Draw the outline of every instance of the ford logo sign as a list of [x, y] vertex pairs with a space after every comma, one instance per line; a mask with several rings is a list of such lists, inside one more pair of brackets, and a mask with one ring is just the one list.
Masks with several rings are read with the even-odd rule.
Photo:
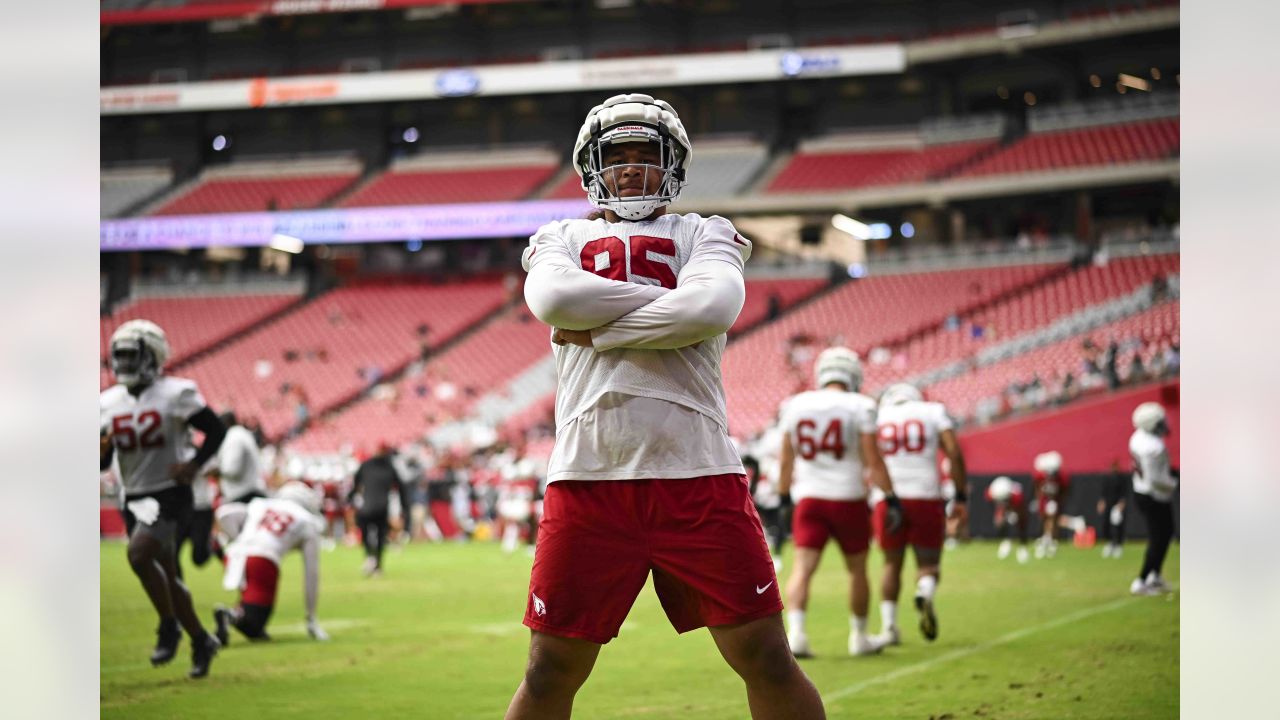
[[780, 62], [781, 71], [786, 76], [792, 77], [809, 73], [833, 72], [839, 69], [840, 61], [838, 56], [830, 55], [806, 55], [796, 52], [786, 52], [781, 55]]
[[460, 70], [448, 70], [441, 73], [436, 80], [436, 89], [442, 95], [448, 97], [454, 97], [472, 95], [478, 91], [480, 84], [479, 77], [471, 70], [458, 69]]

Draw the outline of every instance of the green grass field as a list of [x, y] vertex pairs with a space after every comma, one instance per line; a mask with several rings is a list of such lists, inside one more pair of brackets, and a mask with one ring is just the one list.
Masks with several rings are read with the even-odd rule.
[[[525, 661], [529, 633], [521, 624], [531, 559], [524, 551], [505, 556], [496, 544], [419, 544], [389, 552], [384, 578], [362, 579], [359, 550], [346, 547], [322, 554], [321, 621], [333, 638], [328, 644], [310, 641], [303, 628], [301, 562], [295, 553], [285, 564], [270, 643], [249, 644], [236, 635], [203, 681], [188, 681], [189, 642], [171, 665], [153, 670], [147, 660], [154, 638], [155, 616], [126, 562], [123, 544], [105, 542], [101, 548], [101, 705], [103, 718], [228, 718], [234, 712], [253, 718], [387, 717], [404, 718], [500, 718], [519, 681]], [[1126, 589], [1140, 562], [1141, 546], [1131, 544], [1119, 562], [1063, 545], [1056, 559], [1019, 564], [996, 560], [994, 544], [978, 543], [947, 553], [938, 600], [941, 637], [930, 645], [919, 638], [907, 581], [900, 618], [905, 643], [874, 658], [847, 657], [846, 575], [831, 546], [815, 581], [809, 612], [809, 635], [816, 656], [802, 665], [823, 694], [829, 718], [1087, 718], [1091, 720], [1178, 717], [1179, 597], [1132, 598]], [[592, 677], [577, 696], [575, 718], [747, 718], [743, 685], [720, 658], [705, 630], [677, 636], [668, 624], [650, 586], [641, 595], [619, 637], [604, 648]], [[204, 621], [215, 602], [234, 603], [234, 595], [220, 589], [220, 569], [212, 565], [186, 572]], [[1166, 564], [1166, 578], [1178, 582], [1178, 553], [1175, 545]], [[878, 627], [878, 597], [873, 595], [872, 628]]]

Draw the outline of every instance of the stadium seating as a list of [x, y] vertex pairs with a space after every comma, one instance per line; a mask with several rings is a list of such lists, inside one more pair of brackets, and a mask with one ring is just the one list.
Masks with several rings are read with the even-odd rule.
[[423, 155], [396, 163], [388, 171], [357, 190], [340, 204], [345, 207], [446, 203], [490, 202], [518, 200], [528, 197], [554, 174], [557, 164], [556, 156], [549, 151], [535, 150], [531, 151], [448, 154], [444, 153]]
[[1074, 167], [1103, 166], [1164, 159], [1176, 155], [1179, 150], [1179, 118], [1164, 118], [1147, 121], [1029, 134], [1010, 145], [962, 170], [960, 177], [977, 177], [998, 174], [1033, 172]]
[[169, 167], [140, 167], [138, 168], [103, 169], [100, 175], [100, 215], [104, 218], [117, 217], [131, 207], [156, 194], [173, 181], [173, 173]]
[[810, 384], [809, 369], [815, 351], [834, 343], [847, 345], [865, 354], [870, 348], [895, 342], [919, 330], [940, 325], [947, 316], [979, 304], [990, 302], [1011, 290], [1039, 281], [1059, 268], [1053, 265], [1028, 265], [873, 277], [848, 283], [730, 345], [724, 361], [725, 384], [728, 395], [731, 432], [750, 435], [769, 422], [781, 401], [789, 394]]
[[280, 436], [294, 427], [300, 391], [312, 418], [350, 398], [379, 378], [396, 372], [420, 352], [418, 327], [429, 325], [428, 341], [436, 347], [477, 323], [504, 303], [503, 285], [497, 280], [430, 286], [357, 286], [332, 291], [277, 321], [247, 334], [217, 353], [196, 361], [181, 373], [198, 381], [215, 408], [231, 407], [244, 417], [258, 416], [267, 435]]
[[780, 310], [785, 310], [805, 299], [827, 286], [828, 280], [821, 278], [800, 278], [798, 279], [747, 279], [746, 284], [746, 294], [743, 308], [730, 331], [731, 336], [746, 330], [767, 319], [771, 296], [776, 296]]
[[[1149, 368], [1160, 338], [1177, 339], [1180, 332], [1180, 303], [1174, 302], [1156, 306], [1138, 314], [1082, 334], [929, 386], [924, 391], [930, 400], [943, 402], [955, 417], [972, 418], [979, 401], [985, 398], [997, 398], [1014, 382], [1027, 382], [1038, 375], [1045, 383], [1067, 373], [1074, 373], [1078, 380], [1083, 364], [1082, 345], [1085, 339], [1091, 339], [1101, 347], [1114, 338], [1119, 342], [1134, 339], [1147, 341], [1142, 350], [1144, 364]], [[1117, 364], [1126, 373], [1135, 352], [1132, 348], [1120, 352]]]
[[169, 215], [305, 209], [319, 207], [353, 183], [362, 171], [359, 161], [351, 159], [314, 161], [300, 160], [272, 162], [248, 162], [207, 169], [194, 184], [181, 189], [150, 214]]
[[911, 148], [807, 151], [802, 148], [769, 184], [765, 192], [774, 193], [819, 190], [850, 189], [862, 187], [918, 183], [944, 176], [962, 164], [971, 160], [981, 153], [995, 146], [996, 140], [977, 140]]
[[[141, 299], [115, 310], [112, 315], [100, 318], [100, 358], [105, 360], [108, 354], [110, 337], [117, 327], [128, 320], [143, 318], [157, 323], [166, 331], [172, 351], [169, 365], [181, 364], [188, 357], [242, 332], [299, 300], [296, 294], [247, 294], [230, 296], [162, 297]], [[105, 364], [102, 371], [101, 385], [105, 388], [110, 382]]]
[[1155, 276], [1176, 273], [1179, 267], [1179, 255], [1158, 255], [1117, 259], [1102, 267], [1088, 267], [1056, 279], [967, 315], [950, 330], [942, 330], [919, 337], [894, 350], [892, 360], [882, 365], [866, 363], [866, 388], [876, 392], [883, 386], [974, 355], [985, 348], [1044, 326], [1065, 315], [1125, 295], [1150, 282]]

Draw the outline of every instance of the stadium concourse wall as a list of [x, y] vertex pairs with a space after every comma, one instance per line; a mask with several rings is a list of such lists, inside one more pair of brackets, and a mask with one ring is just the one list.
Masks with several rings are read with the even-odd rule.
[[[1180, 412], [1180, 381], [1174, 380], [1123, 391], [1071, 405], [1063, 409], [1008, 421], [986, 428], [961, 433], [961, 443], [971, 484], [969, 515], [970, 532], [973, 537], [994, 537], [993, 506], [983, 498], [987, 486], [997, 475], [1006, 475], [1022, 485], [1031, 512], [1027, 530], [1033, 539], [1040, 533], [1040, 518], [1034, 511], [1035, 505], [1030, 473], [1035, 455], [1052, 450], [1060, 452], [1064, 459], [1063, 467], [1073, 481], [1064, 514], [1084, 517], [1091, 527], [1098, 527], [1096, 508], [1103, 480], [1110, 474], [1112, 461], [1116, 461], [1127, 477], [1131, 467], [1127, 442], [1133, 431], [1131, 416], [1133, 409], [1142, 402], [1156, 401], [1165, 406], [1171, 433], [1166, 439], [1172, 467], [1179, 468]], [[1130, 500], [1125, 531], [1130, 539], [1146, 538], [1146, 525]], [[1174, 494], [1175, 529], [1180, 528], [1180, 494]]]

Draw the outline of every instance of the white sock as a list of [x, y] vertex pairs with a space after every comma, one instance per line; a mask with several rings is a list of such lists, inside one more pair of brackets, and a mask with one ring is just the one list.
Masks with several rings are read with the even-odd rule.
[[930, 575], [926, 575], [919, 578], [917, 585], [917, 596], [923, 597], [927, 600], [933, 600], [937, 585], [937, 580], [936, 576]]
[[882, 632], [897, 627], [896, 619], [897, 602], [885, 600], [880, 603], [881, 610]]
[[787, 624], [792, 634], [805, 634], [805, 616], [806, 614], [804, 610], [789, 610], [786, 612], [787, 618]]
[[865, 635], [867, 630], [868, 618], [865, 616], [860, 617], [856, 616], [851, 616], [851, 629], [859, 635]]

